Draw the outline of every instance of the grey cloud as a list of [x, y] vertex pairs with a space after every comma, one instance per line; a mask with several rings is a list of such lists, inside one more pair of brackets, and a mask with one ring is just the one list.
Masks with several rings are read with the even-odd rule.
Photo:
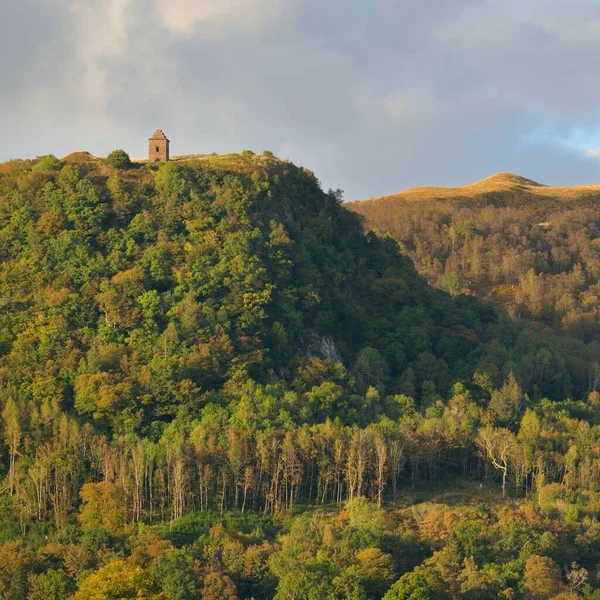
[[[345, 188], [349, 199], [381, 195], [414, 185], [467, 183], [502, 170], [511, 170], [546, 183], [574, 183], [598, 180], [599, 161], [562, 143], [573, 127], [592, 132], [597, 130], [597, 101], [600, 90], [600, 6], [583, 0], [566, 3], [555, 0], [373, 0], [251, 0], [258, 14], [240, 14], [232, 0], [215, 9], [214, 0], [177, 0], [179, 12], [169, 21], [156, 0], [109, 0], [98, 7], [127, 4], [127, 9], [104, 15], [104, 26], [121, 27], [125, 37], [116, 52], [92, 36], [104, 34], [64, 9], [66, 4], [88, 0], [54, 0], [43, 4], [53, 10], [40, 10], [41, 2], [19, 0], [0, 25], [6, 47], [18, 47], [25, 30], [40, 32], [35, 44], [14, 55], [14, 65], [3, 67], [4, 80], [10, 83], [0, 101], [0, 127], [10, 135], [0, 140], [0, 158], [35, 155], [43, 148], [58, 154], [84, 148], [100, 155], [121, 146], [137, 157], [144, 152], [146, 135], [160, 126], [169, 134], [175, 153], [270, 149], [314, 170], [326, 186]], [[94, 104], [85, 94], [93, 81], [105, 91], [105, 101]], [[528, 135], [542, 127], [551, 134], [525, 143]], [[30, 105], [42, 114], [32, 118]], [[190, 26], [177, 25], [189, 16]]]

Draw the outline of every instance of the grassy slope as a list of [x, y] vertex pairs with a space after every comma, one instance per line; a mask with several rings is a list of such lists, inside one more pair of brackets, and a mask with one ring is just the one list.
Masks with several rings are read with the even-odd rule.
[[447, 187], [427, 186], [410, 189], [387, 196], [349, 203], [348, 208], [368, 217], [371, 209], [376, 205], [389, 204], [388, 209], [403, 201], [447, 201], [459, 203], [467, 202], [481, 204], [491, 204], [497, 206], [520, 206], [525, 204], [557, 205], [561, 203], [577, 204], [584, 206], [600, 199], [600, 184], [556, 187], [543, 185], [520, 176], [509, 173], [499, 173], [475, 183], [459, 187]]

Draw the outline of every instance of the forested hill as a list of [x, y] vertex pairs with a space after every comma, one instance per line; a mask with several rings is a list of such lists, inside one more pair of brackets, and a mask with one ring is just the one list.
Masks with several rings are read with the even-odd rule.
[[[341, 206], [335, 194], [322, 192], [313, 174], [270, 156], [208, 156], [173, 162], [162, 166], [136, 165], [119, 170], [80, 152], [59, 163], [51, 158], [3, 164], [0, 173], [0, 302], [0, 380], [3, 388], [38, 407], [56, 406], [104, 426], [142, 430], [171, 418], [182, 408], [197, 410], [227, 388], [227, 382], [282, 382], [304, 392], [333, 376], [334, 389], [315, 393], [304, 409], [308, 419], [339, 415], [352, 422], [365, 412], [356, 394], [378, 385], [382, 395], [396, 391], [420, 398], [425, 381], [428, 394], [445, 394], [458, 379], [470, 383], [476, 370], [487, 373], [494, 384], [501, 385], [514, 358], [510, 344], [511, 328], [500, 324], [494, 310], [465, 297], [454, 301], [449, 295], [429, 288], [392, 240], [364, 234], [358, 217]], [[308, 374], [307, 355], [339, 362], [343, 372]], [[501, 328], [508, 343], [489, 354], [487, 346]]]
[[[191, 156], [160, 165], [135, 164], [120, 150], [102, 160], [85, 153], [0, 164], [0, 596], [1, 600], [84, 600], [144, 598], [150, 600], [327, 599], [350, 600], [417, 598], [549, 598], [566, 590], [597, 594], [597, 540], [600, 397], [593, 379], [598, 344], [560, 338], [545, 326], [522, 328], [476, 297], [430, 287], [393, 237], [364, 232], [361, 218], [342, 204], [340, 192], [323, 192], [313, 173], [271, 155]], [[449, 481], [464, 504], [457, 507], [420, 501], [414, 486], [430, 493], [439, 480]], [[454, 238], [456, 253], [481, 235], [465, 226]], [[409, 494], [419, 508], [395, 505]], [[501, 498], [511, 494], [522, 499], [505, 505]]]
[[[501, 173], [471, 185], [455, 188], [425, 187], [412, 189], [387, 197], [346, 204], [348, 208], [365, 217], [366, 228], [391, 235], [399, 241], [402, 251], [412, 258], [418, 271], [433, 285], [455, 295], [467, 293], [500, 306], [514, 319], [542, 323], [564, 339], [563, 346], [585, 348], [593, 363], [588, 376], [592, 388], [598, 385], [597, 351], [600, 339], [600, 185], [565, 187], [549, 187], [510, 173]], [[542, 330], [523, 321], [522, 326]], [[552, 343], [558, 353], [561, 342]]]

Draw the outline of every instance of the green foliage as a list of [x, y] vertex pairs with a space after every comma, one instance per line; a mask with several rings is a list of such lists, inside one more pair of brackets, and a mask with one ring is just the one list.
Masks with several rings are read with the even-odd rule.
[[124, 600], [142, 598], [149, 600], [164, 600], [163, 594], [152, 593], [148, 576], [141, 568], [132, 566], [121, 560], [115, 560], [107, 564], [94, 573], [84, 579], [75, 595], [73, 600]]
[[420, 567], [411, 572], [404, 575], [393, 585], [384, 597], [384, 600], [445, 600], [451, 597], [448, 593], [445, 583], [440, 576], [434, 569], [427, 567]]
[[124, 150], [120, 149], [116, 149], [109, 153], [105, 159], [105, 163], [109, 166], [115, 169], [128, 169], [131, 165], [131, 161], [129, 156]]
[[71, 597], [76, 588], [74, 581], [67, 574], [64, 570], [60, 569], [56, 570], [50, 569], [36, 579], [34, 591], [29, 597], [32, 600], [66, 600]]
[[[600, 222], [595, 205], [596, 195], [592, 188], [556, 188], [541, 186], [509, 174], [501, 174], [473, 185], [460, 188], [420, 188], [378, 200], [351, 203], [346, 206], [366, 218], [366, 228], [393, 236], [414, 262], [417, 269], [429, 282], [455, 296], [467, 293], [497, 305], [516, 321], [520, 330], [518, 346], [531, 348], [520, 358], [515, 359], [511, 367], [526, 393], [537, 399], [550, 396], [555, 399], [572, 394], [583, 397], [589, 376], [594, 380], [595, 365], [600, 359], [598, 342], [600, 335], [599, 319]], [[507, 339], [498, 332], [498, 339]]]
[[440, 288], [454, 296], [460, 292], [461, 286], [460, 281], [456, 273], [450, 271], [446, 271], [442, 276], [440, 280]]
[[[598, 463], [600, 403], [587, 389], [594, 386], [594, 370], [581, 378], [541, 329], [527, 334], [475, 299], [430, 288], [391, 238], [363, 234], [361, 222], [342, 205], [340, 192], [323, 193], [312, 173], [281, 161], [248, 155], [229, 157], [213, 156], [116, 173], [91, 156], [78, 164], [72, 155], [59, 171], [39, 170], [28, 160], [0, 167], [0, 390], [3, 492], [0, 496], [0, 593], [1, 597], [150, 598], [369, 598], [525, 597], [525, 568], [532, 556], [547, 557], [558, 565], [579, 564], [568, 572], [579, 592], [598, 588]], [[586, 392], [572, 400], [536, 400], [542, 389], [556, 393], [567, 380]], [[476, 240], [478, 224], [467, 218], [455, 231], [455, 243]], [[448, 492], [433, 498], [441, 485]]]
[[523, 402], [523, 395], [512, 371], [501, 389], [496, 391], [492, 392], [489, 407], [500, 422], [507, 423], [514, 422], [518, 414]]
[[155, 583], [155, 586], [161, 590], [167, 600], [193, 600], [197, 598], [197, 594], [194, 573], [194, 566], [193, 559], [189, 552], [175, 549], [170, 549], [165, 555], [157, 558], [153, 563], [149, 571], [150, 576]]
[[38, 156], [32, 170], [39, 171], [60, 171], [63, 165], [62, 164], [57, 157], [52, 154], [43, 156], [39, 157]]

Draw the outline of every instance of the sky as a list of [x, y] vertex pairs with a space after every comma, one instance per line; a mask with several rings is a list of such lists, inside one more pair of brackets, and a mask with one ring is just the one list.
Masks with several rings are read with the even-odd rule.
[[600, 182], [600, 0], [0, 0], [0, 161], [52, 153], [59, 157], [81, 149], [102, 157], [115, 148], [124, 148], [133, 158], [146, 156], [148, 135], [161, 127], [170, 139], [172, 155], [268, 150], [314, 171], [324, 188], [342, 188], [347, 200], [375, 197], [419, 185], [461, 185], [507, 170], [552, 186]]

